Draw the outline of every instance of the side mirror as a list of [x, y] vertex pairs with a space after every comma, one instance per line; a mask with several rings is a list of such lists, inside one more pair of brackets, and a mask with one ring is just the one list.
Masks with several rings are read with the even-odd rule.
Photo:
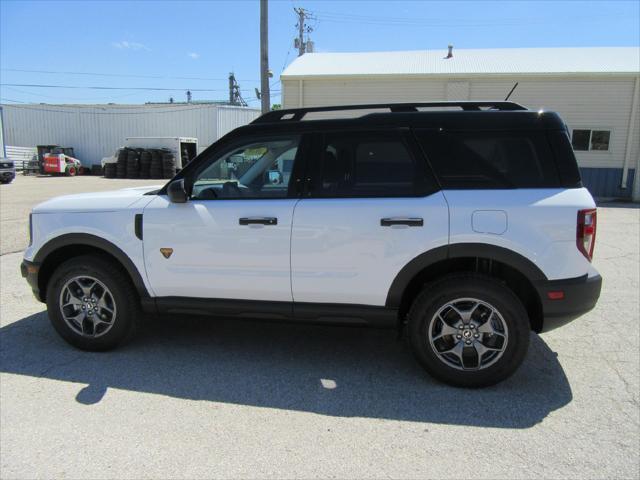
[[267, 177], [268, 183], [274, 185], [278, 185], [282, 183], [283, 181], [283, 177], [281, 172], [277, 170], [271, 170], [267, 172]]
[[188, 199], [187, 193], [185, 189], [184, 183], [184, 179], [178, 179], [173, 181], [168, 185], [167, 189], [167, 193], [169, 200], [173, 203], [186, 203]]

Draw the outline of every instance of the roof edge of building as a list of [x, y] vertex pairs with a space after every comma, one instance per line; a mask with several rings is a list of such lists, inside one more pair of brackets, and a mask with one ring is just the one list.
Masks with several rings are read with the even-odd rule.
[[348, 73], [344, 74], [308, 74], [300, 75], [282, 74], [280, 77], [281, 81], [294, 80], [338, 79], [353, 78], [390, 78], [394, 77], [429, 78], [437, 77], [442, 78], [498, 77], [558, 77], [562, 76], [583, 77], [589, 77], [596, 76], [600, 77], [621, 76], [635, 77], [640, 76], [640, 72], [634, 71], [620, 71], [594, 72], [580, 71], [578, 72], [496, 72], [487, 73], [483, 72], [473, 73], [462, 73], [458, 72], [452, 73], [374, 73], [370, 74], [364, 73], [352, 74]]

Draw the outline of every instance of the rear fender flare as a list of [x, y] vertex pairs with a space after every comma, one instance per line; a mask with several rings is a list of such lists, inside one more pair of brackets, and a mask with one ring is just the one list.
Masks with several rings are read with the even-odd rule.
[[498, 261], [511, 267], [526, 276], [533, 285], [546, 281], [547, 277], [538, 266], [522, 255], [506, 248], [488, 244], [478, 243], [457, 243], [446, 246], [439, 247], [417, 256], [401, 269], [394, 279], [389, 289], [385, 305], [392, 308], [399, 308], [405, 290], [410, 283], [420, 272], [437, 263], [447, 259], [464, 258], [483, 258]]

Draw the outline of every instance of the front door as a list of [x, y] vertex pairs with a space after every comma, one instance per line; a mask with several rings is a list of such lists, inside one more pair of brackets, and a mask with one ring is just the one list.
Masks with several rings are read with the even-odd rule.
[[294, 163], [301, 161], [300, 136], [262, 137], [237, 143], [215, 156], [186, 181], [193, 185], [190, 199], [185, 203], [171, 203], [165, 195], [159, 195], [144, 209], [143, 224], [144, 255], [147, 277], [156, 297], [168, 296], [292, 302], [290, 275], [290, 239], [293, 211], [297, 200], [290, 187]]

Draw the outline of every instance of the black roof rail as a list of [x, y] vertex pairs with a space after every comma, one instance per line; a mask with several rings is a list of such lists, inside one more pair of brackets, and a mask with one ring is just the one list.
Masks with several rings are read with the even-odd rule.
[[353, 110], [378, 109], [389, 109], [391, 113], [406, 112], [417, 112], [419, 107], [458, 107], [465, 111], [480, 111], [483, 106], [488, 109], [506, 111], [527, 110], [527, 108], [514, 102], [506, 101], [450, 101], [445, 102], [394, 103], [348, 105], [317, 107], [311, 107], [277, 110], [268, 112], [262, 115], [251, 122], [252, 124], [263, 123], [269, 123], [283, 121], [301, 121], [305, 115], [312, 112], [323, 112]]

